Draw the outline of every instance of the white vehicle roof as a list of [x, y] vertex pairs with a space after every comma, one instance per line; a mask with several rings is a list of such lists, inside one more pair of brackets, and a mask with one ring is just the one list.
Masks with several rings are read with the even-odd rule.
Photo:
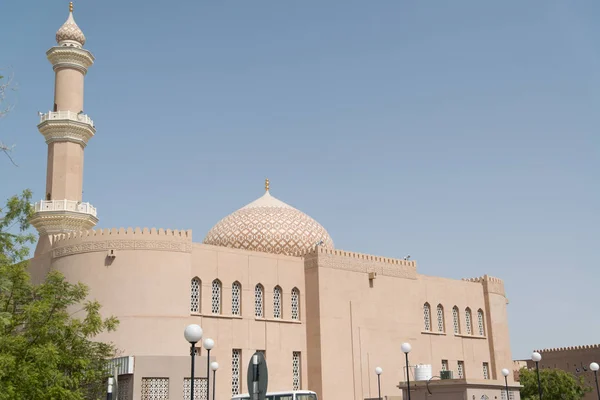
[[[291, 394], [316, 394], [315, 392], [308, 390], [292, 390], [288, 391], [267, 392], [266, 396], [278, 395]], [[245, 394], [240, 394], [232, 396], [232, 399], [240, 399], [247, 398], [249, 397], [249, 393], [243, 393]]]

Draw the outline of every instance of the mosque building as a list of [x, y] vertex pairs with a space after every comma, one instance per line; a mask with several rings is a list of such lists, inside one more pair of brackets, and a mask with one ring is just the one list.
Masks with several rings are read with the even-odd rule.
[[[195, 399], [206, 399], [207, 356], [219, 363], [216, 384], [216, 399], [223, 400], [248, 391], [246, 373], [251, 354], [262, 350], [269, 367], [269, 391], [313, 390], [321, 400], [373, 399], [379, 397], [376, 367], [381, 367], [381, 396], [390, 399], [407, 397], [407, 369], [412, 399], [464, 399], [473, 400], [506, 399], [519, 400], [519, 385], [511, 374], [506, 381], [502, 369], [512, 368], [505, 289], [502, 280], [488, 276], [457, 280], [419, 274], [416, 261], [364, 254], [336, 248], [326, 229], [311, 217], [273, 196], [267, 179], [263, 195], [217, 222], [201, 241], [193, 241], [192, 231], [147, 228], [93, 229], [99, 221], [97, 208], [82, 199], [84, 149], [97, 132], [92, 119], [84, 111], [84, 79], [95, 58], [85, 47], [86, 37], [74, 21], [72, 3], [68, 18], [55, 35], [57, 44], [46, 53], [56, 75], [53, 110], [41, 115], [38, 129], [48, 145], [45, 199], [36, 203], [31, 223], [39, 231], [39, 240], [30, 266], [33, 282], [40, 282], [51, 268], [62, 272], [69, 281], [85, 283], [90, 289], [90, 297], [101, 302], [105, 315], [114, 315], [121, 321], [117, 332], [103, 333], [99, 340], [113, 342], [120, 351], [113, 363], [118, 366], [119, 400], [178, 400], [190, 398], [190, 348], [182, 333], [188, 324], [198, 324], [216, 344], [209, 355], [205, 348], [197, 349]], [[401, 344], [411, 343], [407, 366]]]

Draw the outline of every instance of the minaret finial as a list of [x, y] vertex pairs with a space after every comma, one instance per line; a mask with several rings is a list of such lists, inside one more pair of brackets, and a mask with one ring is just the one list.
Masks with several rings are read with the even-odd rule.
[[269, 189], [269, 182], [270, 184], [268, 177], [265, 181], [265, 189], [268, 193]]
[[69, 12], [71, 12], [72, 14], [73, 10], [73, 2], [70, 2], [69, 5]]

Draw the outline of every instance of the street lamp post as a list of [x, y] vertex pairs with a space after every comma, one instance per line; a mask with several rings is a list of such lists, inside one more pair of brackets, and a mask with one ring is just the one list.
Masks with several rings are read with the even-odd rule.
[[113, 381], [114, 381], [113, 377], [109, 377], [108, 380], [107, 396], [107, 400], [112, 400], [113, 398]]
[[194, 400], [194, 377], [195, 359], [196, 345], [202, 338], [203, 331], [200, 326], [195, 324], [191, 324], [186, 327], [184, 333], [185, 338], [191, 345], [190, 356], [191, 354], [191, 370], [190, 393], [190, 399]]
[[406, 370], [407, 386], [408, 400], [411, 400], [410, 386], [409, 367], [409, 362], [408, 353], [412, 350], [412, 346], [408, 343], [403, 343], [401, 346], [401, 350], [405, 353], [406, 365]]
[[207, 393], [206, 398], [209, 399], [210, 397], [210, 352], [213, 348], [215, 343], [213, 342], [215, 341], [209, 338], [204, 339], [204, 347], [207, 351]]
[[598, 399], [600, 400], [600, 391], [598, 381], [598, 371], [600, 368], [599, 364], [595, 362], [592, 362], [590, 365], [590, 370], [594, 371], [596, 389], [597, 391]]
[[383, 371], [381, 367], [376, 367], [375, 370], [376, 376], [377, 374], [378, 386], [378, 399], [381, 400], [381, 392], [380, 377]]
[[219, 366], [218, 362], [215, 361], [210, 364], [210, 368], [213, 372], [213, 387], [212, 400], [215, 400], [216, 384], [216, 373], [219, 367]]
[[542, 389], [540, 377], [539, 368], [539, 362], [541, 361], [542, 357], [540, 353], [538, 352], [533, 352], [531, 359], [535, 362], [536, 368], [539, 396], [540, 400], [542, 400]]
[[504, 376], [506, 392], [506, 400], [510, 400], [509, 394], [509, 390], [507, 378], [509, 376], [510, 372], [508, 369], [505, 368], [501, 370], [503, 376]]

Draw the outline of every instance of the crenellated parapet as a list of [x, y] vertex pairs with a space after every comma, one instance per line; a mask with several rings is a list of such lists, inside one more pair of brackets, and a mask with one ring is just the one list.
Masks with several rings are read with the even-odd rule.
[[485, 275], [481, 277], [471, 278], [463, 278], [462, 280], [464, 281], [482, 284], [484, 289], [484, 292], [489, 293], [499, 294], [500, 295], [505, 296], [505, 289], [503, 280], [495, 277], [487, 276], [489, 275]]
[[305, 268], [310, 269], [318, 266], [320, 267], [346, 270], [367, 273], [373, 272], [379, 275], [405, 278], [410, 279], [417, 279], [416, 261], [396, 259], [383, 257], [348, 251], [317, 246], [314, 250], [304, 255], [305, 261]]
[[538, 350], [534, 350], [537, 352], [541, 353], [560, 352], [577, 351], [593, 349], [600, 349], [600, 344], [595, 344], [591, 345], [587, 345], [573, 346], [554, 348], [550, 348]]
[[141, 228], [120, 228], [89, 230], [51, 235], [52, 251], [52, 257], [56, 258], [74, 254], [105, 251], [134, 250], [148, 250], [182, 252], [192, 253], [192, 230], [177, 230], [149, 228]]

